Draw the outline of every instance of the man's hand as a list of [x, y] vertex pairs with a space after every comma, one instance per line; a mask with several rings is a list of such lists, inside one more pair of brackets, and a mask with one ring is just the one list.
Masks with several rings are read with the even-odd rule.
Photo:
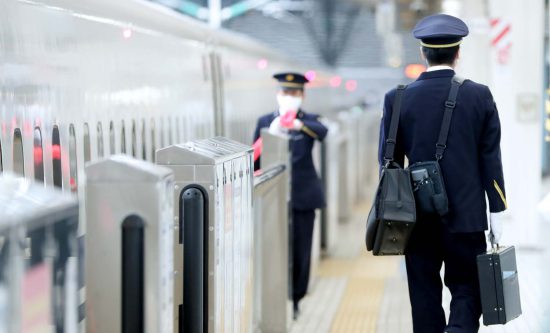
[[502, 212], [498, 212], [500, 213], [490, 213], [490, 226], [489, 241], [497, 245], [500, 241], [502, 236], [503, 228], [502, 216]]

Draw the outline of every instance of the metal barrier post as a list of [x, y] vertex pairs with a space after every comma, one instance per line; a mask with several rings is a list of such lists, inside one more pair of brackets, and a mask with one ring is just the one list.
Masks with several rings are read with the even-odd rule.
[[288, 331], [292, 322], [292, 260], [290, 196], [290, 160], [289, 141], [287, 137], [273, 135], [266, 130], [262, 131], [263, 148], [261, 164], [261, 170], [257, 171], [254, 178], [254, 210], [255, 264], [255, 292], [254, 315], [255, 329], [265, 333]]
[[348, 216], [349, 212], [340, 213], [340, 209], [344, 209], [340, 203], [342, 196], [346, 196], [347, 182], [340, 179], [346, 170], [345, 165], [345, 161], [347, 157], [347, 138], [341, 131], [341, 126], [336, 122], [325, 119], [324, 123], [329, 129], [328, 135], [323, 142], [322, 156], [323, 166], [323, 178], [322, 178], [325, 188], [327, 206], [323, 211], [321, 222], [322, 247], [326, 253], [330, 253], [334, 247], [338, 238], [338, 229], [340, 214]]
[[341, 182], [345, 183], [345, 190], [340, 197], [339, 208], [340, 219], [345, 221], [349, 219], [353, 205], [356, 199], [357, 185], [357, 171], [356, 167], [357, 149], [358, 144], [357, 139], [356, 126], [354, 123], [354, 117], [348, 112], [340, 112], [338, 117], [342, 126], [342, 132], [345, 133], [346, 137], [344, 150], [346, 155], [346, 159], [342, 161], [344, 167], [342, 172], [340, 173], [341, 179], [340, 177]]
[[173, 185], [173, 175], [169, 169], [121, 155], [112, 157], [91, 164], [86, 167], [86, 214], [87, 222], [85, 239], [86, 249], [85, 257], [87, 304], [87, 333], [118, 332], [171, 332], [173, 323], [172, 303], [173, 283], [172, 237], [174, 233], [171, 216], [173, 209], [173, 203], [170, 191]]
[[[180, 203], [173, 214], [173, 218], [183, 224], [184, 229], [198, 234], [190, 235], [195, 241], [184, 237], [183, 244], [176, 244], [174, 251], [175, 268], [178, 273], [175, 283], [175, 314], [179, 323], [174, 327], [182, 327], [187, 332], [188, 327], [198, 328], [202, 332], [250, 332], [252, 328], [252, 253], [253, 249], [252, 234], [252, 148], [222, 137], [211, 138], [171, 146], [158, 150], [156, 154], [156, 162], [173, 170], [175, 177], [174, 196]], [[198, 188], [203, 196], [204, 207], [202, 220], [200, 214], [200, 205], [191, 207], [180, 199], [188, 188]], [[193, 280], [198, 286], [187, 283], [188, 270], [193, 276]], [[183, 317], [178, 317], [180, 304], [183, 309]], [[194, 290], [200, 288], [200, 272], [202, 272], [202, 289]], [[202, 309], [202, 315], [190, 309]], [[202, 246], [197, 239], [204, 239]], [[193, 191], [198, 197], [200, 192]], [[199, 259], [185, 259], [194, 257]]]
[[53, 188], [46, 188], [41, 184], [35, 184], [26, 179], [3, 175], [0, 179], [0, 332], [76, 332], [78, 328], [78, 289], [77, 284], [78, 258], [77, 239], [78, 217], [78, 203], [76, 198]]

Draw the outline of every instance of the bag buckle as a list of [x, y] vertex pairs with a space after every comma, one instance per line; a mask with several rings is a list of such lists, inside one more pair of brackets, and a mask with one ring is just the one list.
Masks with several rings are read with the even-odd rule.
[[445, 107], [450, 108], [455, 108], [456, 104], [456, 103], [457, 102], [448, 100], [446, 101], [445, 102]]

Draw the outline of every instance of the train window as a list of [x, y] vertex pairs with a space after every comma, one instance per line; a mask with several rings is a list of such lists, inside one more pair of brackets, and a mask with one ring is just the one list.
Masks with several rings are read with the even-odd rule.
[[97, 127], [97, 148], [98, 158], [102, 158], [104, 156], [104, 152], [103, 135], [102, 126], [101, 122], [98, 122]]
[[175, 119], [175, 138], [176, 142], [174, 143], [180, 143], [180, 119], [181, 118], [177, 117]]
[[145, 120], [142, 119], [142, 129], [141, 133], [142, 145], [142, 154], [143, 160], [147, 160], [146, 141], [146, 127]]
[[84, 149], [84, 162], [87, 162], [91, 160], [91, 147], [89, 129], [88, 123], [84, 123], [83, 129], [84, 133], [83, 139]]
[[52, 134], [52, 158], [53, 174], [53, 178], [54, 186], [62, 188], [62, 175], [61, 154], [60, 139], [59, 130], [58, 126], [54, 126]]
[[75, 193], [78, 189], [78, 172], [77, 167], [78, 163], [77, 162], [76, 135], [74, 125], [70, 123], [69, 130], [69, 173], [70, 177], [69, 181], [71, 192]]
[[137, 143], [136, 128], [136, 124], [135, 120], [132, 120], [132, 131], [131, 136], [132, 134], [131, 148], [131, 152], [133, 157], [137, 157]]
[[153, 164], [156, 160], [155, 153], [156, 155], [156, 146], [155, 127], [155, 123], [154, 119], [151, 119], [151, 142], [152, 160]]
[[14, 132], [13, 151], [13, 171], [19, 174], [24, 175], [24, 161], [23, 146], [21, 132], [20, 128], [16, 128]]
[[164, 134], [164, 123], [162, 117], [159, 122], [159, 130], [160, 140], [160, 144], [159, 148], [163, 148], [165, 145], [164, 146], [165, 141]]
[[33, 149], [34, 167], [34, 178], [39, 181], [44, 182], [44, 175], [43, 154], [42, 137], [41, 132], [39, 127], [34, 128], [34, 140], [33, 138], [34, 145]]
[[173, 135], [173, 126], [174, 126], [173, 122], [172, 122], [170, 117], [168, 118], [167, 118], [168, 136], [168, 145], [170, 145], [174, 142]]
[[126, 148], [125, 131], [125, 126], [124, 121], [122, 121], [121, 134], [121, 152], [122, 154], [126, 154]]
[[2, 154], [2, 150], [1, 139], [0, 141], [0, 173], [4, 172], [3, 171], [3, 165]]
[[113, 121], [111, 121], [109, 127], [109, 135], [110, 153], [111, 155], [115, 154], [115, 140], [114, 125]]

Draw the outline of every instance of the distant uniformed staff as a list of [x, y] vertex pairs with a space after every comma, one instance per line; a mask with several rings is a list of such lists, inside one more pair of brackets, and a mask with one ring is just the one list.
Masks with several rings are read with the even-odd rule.
[[317, 115], [304, 112], [301, 108], [304, 97], [304, 85], [309, 81], [303, 75], [296, 73], [281, 73], [273, 76], [279, 83], [280, 88], [277, 95], [278, 110], [260, 117], [254, 135], [254, 141], [258, 140], [261, 128], [268, 128], [271, 133], [287, 133], [290, 139], [292, 162], [292, 173], [291, 178], [292, 190], [291, 194], [292, 212], [293, 276], [293, 292], [294, 312], [295, 318], [299, 313], [298, 303], [304, 297], [307, 291], [310, 267], [313, 229], [315, 217], [315, 209], [325, 207], [325, 199], [323, 187], [314, 167], [312, 152], [315, 141], [322, 141], [327, 134], [327, 128], [320, 122]]
[[[486, 194], [489, 202], [491, 231], [497, 244], [502, 232], [500, 213], [507, 208], [504, 185], [500, 145], [501, 132], [499, 117], [495, 103], [488, 87], [466, 79], [459, 88], [444, 155], [440, 162], [449, 202], [449, 212], [445, 215], [419, 215], [406, 251], [406, 263], [414, 333], [469, 332], [478, 332], [481, 307], [476, 262], [476, 256], [487, 250], [484, 232], [488, 228], [486, 208]], [[403, 93], [401, 111], [395, 150], [395, 160], [403, 166], [405, 155], [410, 163], [434, 160], [436, 145], [451, 84], [462, 38], [468, 35], [468, 28], [463, 21], [455, 17], [439, 14], [426, 17], [417, 24], [413, 32], [414, 36], [421, 41], [421, 52], [429, 67], [416, 81], [408, 85]], [[383, 120], [381, 124], [379, 156], [380, 163], [384, 163], [385, 143], [390, 124], [396, 90], [394, 89], [385, 96]], [[442, 282], [439, 272], [445, 262], [444, 284], [450, 289], [452, 298], [448, 323], [442, 305]]]

